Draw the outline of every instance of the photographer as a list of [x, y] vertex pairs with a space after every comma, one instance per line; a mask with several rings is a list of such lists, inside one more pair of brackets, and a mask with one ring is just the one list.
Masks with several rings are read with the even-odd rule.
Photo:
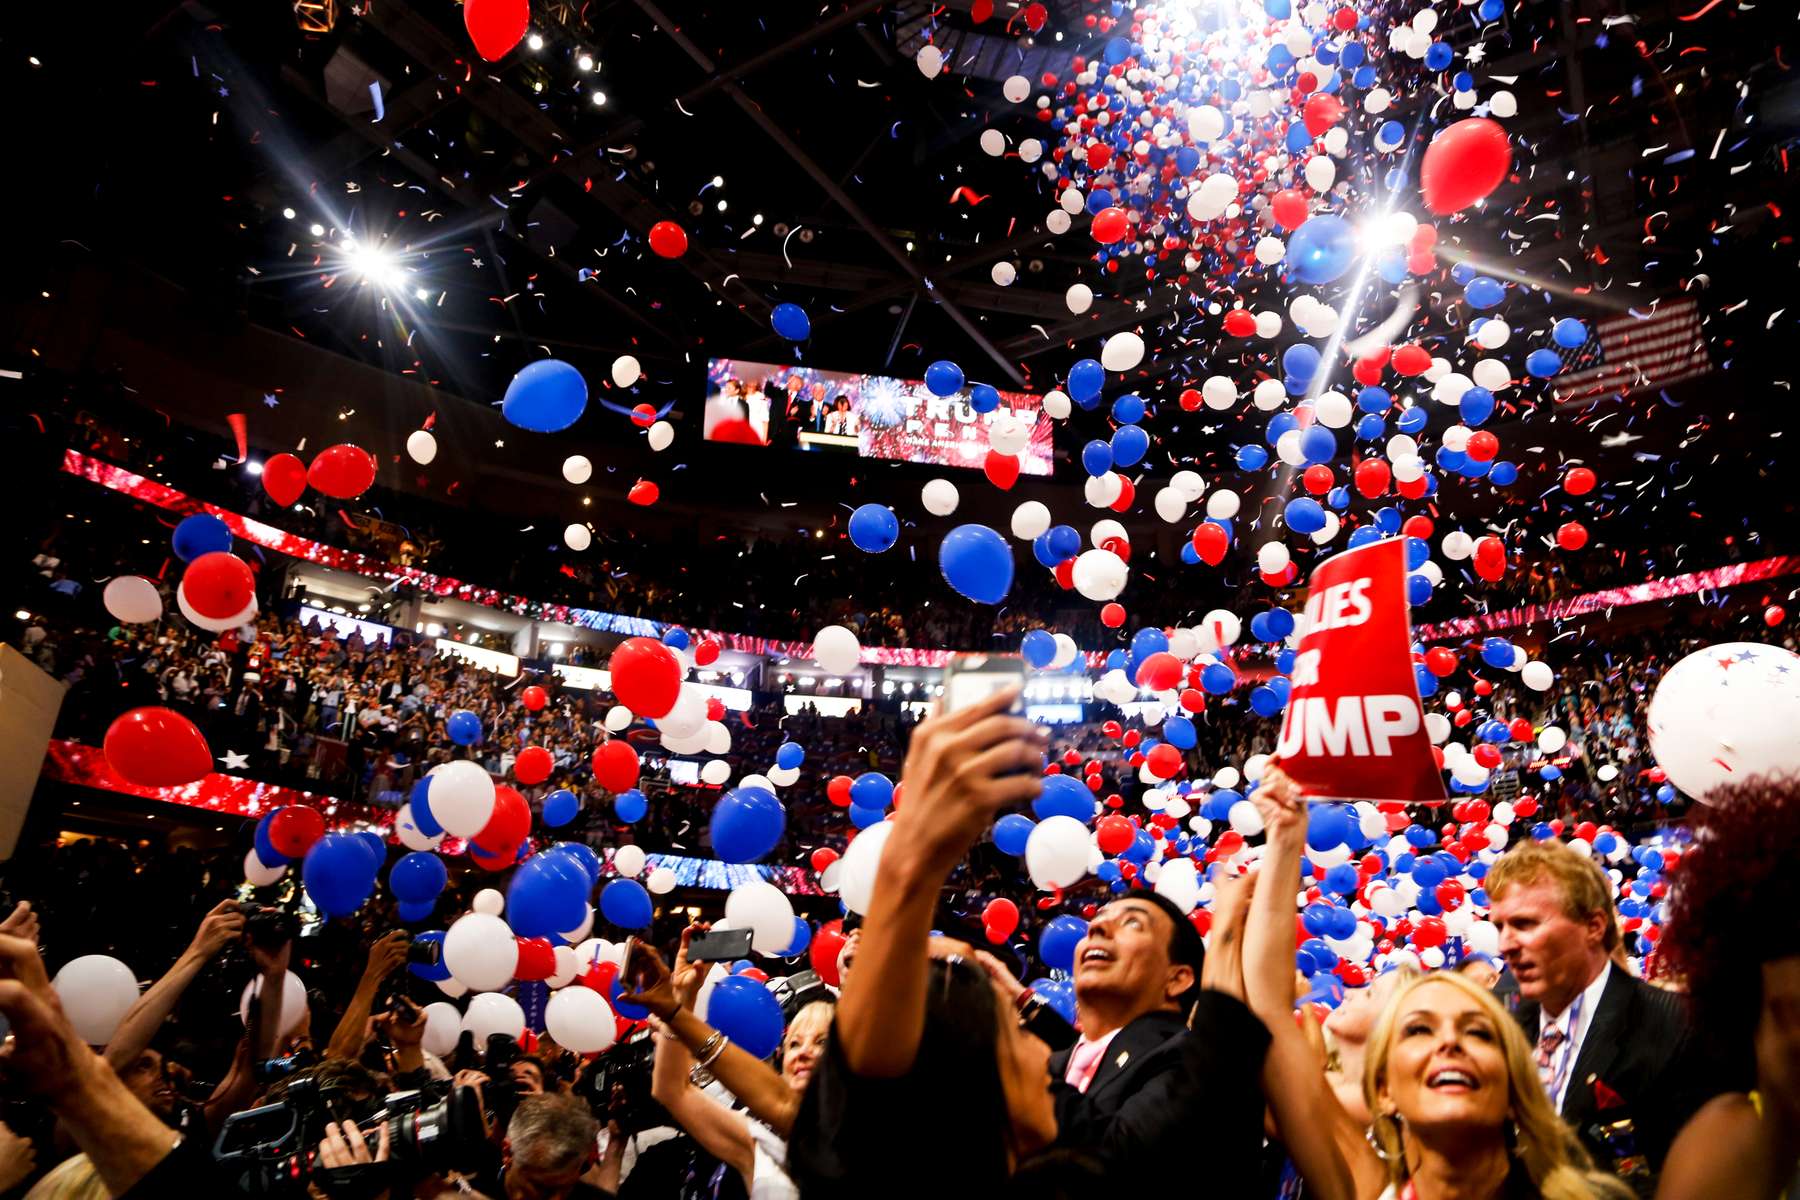
[[[787, 1137], [812, 1070], [822, 1052], [833, 1009], [824, 1001], [808, 1004], [795, 1015], [783, 1037], [780, 1073], [732, 1044], [693, 1013], [693, 1002], [712, 964], [688, 962], [689, 944], [701, 925], [685, 928], [672, 973], [652, 947], [639, 946], [630, 964], [641, 973], [632, 982], [641, 990], [624, 998], [651, 1009], [657, 1035], [652, 1095], [702, 1148], [738, 1172], [752, 1198], [772, 1200], [797, 1194], [784, 1169]], [[715, 1075], [748, 1109], [748, 1116], [733, 1111], [701, 1092], [699, 1072]]]

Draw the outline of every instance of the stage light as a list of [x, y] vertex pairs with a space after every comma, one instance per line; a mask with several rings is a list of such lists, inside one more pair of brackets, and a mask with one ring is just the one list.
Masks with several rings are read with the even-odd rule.
[[590, 72], [594, 69], [595, 65], [594, 61], [590, 55], [583, 53], [577, 60], [577, 66], [580, 71], [584, 72]]
[[717, 209], [719, 212], [723, 212], [727, 210], [727, 200], [722, 199], [717, 202]]
[[314, 223], [310, 228], [311, 234], [316, 237], [323, 236], [325, 232], [325, 228], [322, 224]]
[[297, 212], [291, 207], [284, 207], [282, 214], [285, 219], [291, 220], [295, 218]]
[[397, 286], [404, 280], [405, 272], [390, 254], [377, 247], [367, 246], [351, 238], [345, 238], [341, 248], [347, 265], [364, 279], [368, 280], [385, 289]]
[[20, 609], [15, 612], [15, 619], [22, 622], [32, 620], [32, 615], [28, 610]]
[[528, 37], [527, 42], [529, 49], [533, 51], [541, 51], [544, 45], [544, 41], [541, 35], [534, 33]]
[[423, 301], [428, 299], [430, 294], [429, 289], [423, 288], [417, 288], [414, 293], [416, 299]]
[[602, 106], [606, 104], [607, 100], [606, 94], [602, 91], [596, 91], [591, 94], [591, 102], [596, 106]]
[[243, 468], [246, 473], [252, 476], [260, 476], [263, 472], [263, 463], [256, 461], [246, 461]]
[[716, 188], [724, 186], [723, 176], [716, 175], [712, 178], [711, 185]]
[[753, 215], [752, 221], [753, 225], [760, 227], [763, 224], [764, 220], [763, 214], [758, 213]]

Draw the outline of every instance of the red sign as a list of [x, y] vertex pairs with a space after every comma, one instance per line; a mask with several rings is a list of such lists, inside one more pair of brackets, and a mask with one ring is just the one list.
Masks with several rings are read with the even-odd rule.
[[1433, 803], [1445, 800], [1442, 779], [1427, 735], [1412, 661], [1406, 592], [1406, 546], [1403, 539], [1390, 538], [1328, 558], [1313, 571], [1291, 678], [1293, 685], [1276, 752], [1283, 768], [1310, 796]]

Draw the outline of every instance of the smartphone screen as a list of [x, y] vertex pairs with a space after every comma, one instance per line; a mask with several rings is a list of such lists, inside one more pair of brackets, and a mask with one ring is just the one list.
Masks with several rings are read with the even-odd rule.
[[689, 942], [688, 959], [695, 962], [712, 962], [731, 961], [749, 957], [753, 931], [748, 929], [732, 929], [705, 933], [694, 938]]
[[[955, 655], [946, 667], [944, 678], [944, 712], [954, 712], [979, 702], [1007, 686], [1024, 686], [1027, 669], [1021, 657], [1006, 655]], [[1010, 711], [1023, 713], [1023, 692]]]

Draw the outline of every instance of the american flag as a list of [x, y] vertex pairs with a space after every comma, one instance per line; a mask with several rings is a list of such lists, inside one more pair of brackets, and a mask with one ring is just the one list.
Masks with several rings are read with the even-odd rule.
[[1560, 351], [1564, 370], [1552, 382], [1557, 400], [1566, 403], [1611, 394], [1627, 395], [1645, 389], [1658, 388], [1706, 373], [1712, 368], [1695, 300], [1685, 297], [1659, 303], [1647, 312], [1623, 315], [1597, 322], [1583, 346]]

